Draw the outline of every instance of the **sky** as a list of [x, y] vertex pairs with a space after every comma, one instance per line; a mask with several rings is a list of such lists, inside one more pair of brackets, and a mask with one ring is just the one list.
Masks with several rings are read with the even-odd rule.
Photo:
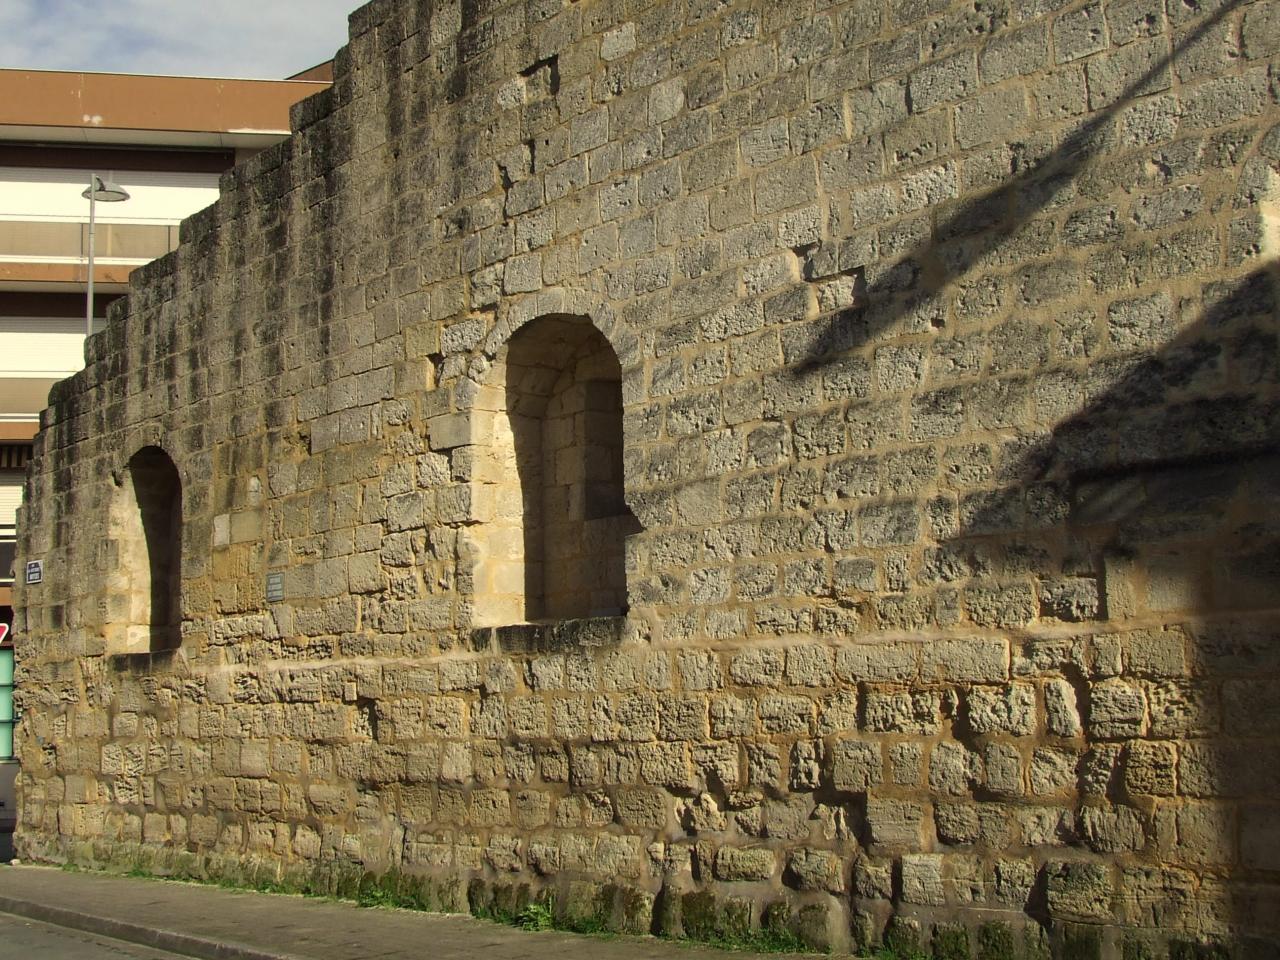
[[0, 67], [12, 68], [280, 79], [330, 59], [347, 38], [347, 17], [363, 0], [108, 0], [0, 0]]

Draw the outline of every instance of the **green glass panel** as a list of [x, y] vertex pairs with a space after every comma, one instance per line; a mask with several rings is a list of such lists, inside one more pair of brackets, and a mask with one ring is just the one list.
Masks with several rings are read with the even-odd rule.
[[13, 722], [4, 722], [0, 724], [0, 759], [11, 759], [13, 756]]
[[0, 648], [0, 685], [12, 685], [14, 678], [14, 651], [12, 647], [7, 648]]
[[0, 686], [0, 722], [8, 722], [14, 720], [13, 700], [13, 688], [10, 686]]

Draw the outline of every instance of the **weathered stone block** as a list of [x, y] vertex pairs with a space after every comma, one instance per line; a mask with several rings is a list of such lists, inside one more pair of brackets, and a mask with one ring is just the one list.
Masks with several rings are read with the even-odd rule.
[[1101, 864], [1084, 862], [1052, 861], [1046, 867], [1048, 900], [1050, 909], [1064, 919], [1104, 921], [1113, 917], [1112, 899], [1114, 895], [1113, 880], [1108, 869]]
[[902, 895], [905, 902], [923, 905], [942, 905], [945, 901], [945, 896], [942, 871], [943, 857], [935, 854], [911, 854], [901, 857], [902, 880]]
[[872, 842], [888, 846], [905, 846], [909, 848], [919, 844], [924, 818], [924, 811], [919, 805], [909, 802], [887, 799], [869, 798], [867, 802], [867, 822]]
[[1090, 685], [1090, 709], [1087, 729], [1092, 735], [1105, 739], [1118, 739], [1142, 735], [1146, 725], [1146, 704], [1142, 689], [1117, 678]]
[[835, 745], [832, 752], [832, 784], [839, 790], [859, 793], [864, 792], [882, 781], [883, 760], [881, 754], [881, 748], [878, 743], [854, 740], [842, 740]]
[[776, 856], [772, 850], [728, 847], [723, 847], [716, 853], [715, 872], [718, 879], [729, 881], [754, 880], [765, 880], [771, 878], [776, 868]]
[[842, 859], [834, 852], [809, 848], [802, 848], [790, 854], [783, 879], [802, 890], [819, 890], [837, 894], [843, 893], [846, 889], [846, 871]]

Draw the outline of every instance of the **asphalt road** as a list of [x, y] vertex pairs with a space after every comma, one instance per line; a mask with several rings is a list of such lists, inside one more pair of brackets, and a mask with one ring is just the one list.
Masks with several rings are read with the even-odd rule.
[[185, 960], [178, 955], [66, 928], [50, 925], [16, 916], [0, 913], [0, 960]]

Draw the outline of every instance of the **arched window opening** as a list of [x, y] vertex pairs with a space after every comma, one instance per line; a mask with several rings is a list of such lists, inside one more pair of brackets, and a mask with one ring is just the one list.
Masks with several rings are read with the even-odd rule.
[[478, 398], [473, 424], [478, 455], [473, 468], [473, 502], [480, 525], [476, 530], [475, 623], [480, 627], [544, 620], [619, 615], [626, 612], [625, 538], [640, 528], [624, 500], [621, 370], [612, 346], [584, 317], [544, 317], [521, 328], [509, 341]]
[[114, 503], [112, 526], [118, 561], [113, 575], [112, 604], [107, 621], [107, 648], [109, 653], [146, 653], [176, 649], [180, 643], [181, 608], [180, 599], [182, 521], [182, 494], [180, 477], [170, 457], [158, 447], [150, 446], [139, 450], [129, 461]]

